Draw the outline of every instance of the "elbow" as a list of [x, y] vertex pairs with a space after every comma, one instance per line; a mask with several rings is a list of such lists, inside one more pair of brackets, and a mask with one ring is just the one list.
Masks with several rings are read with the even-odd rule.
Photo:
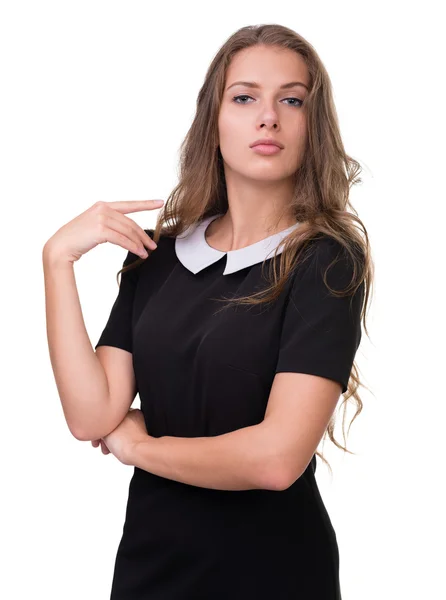
[[265, 421], [263, 421], [260, 429], [262, 433], [260, 438], [259, 465], [257, 469], [256, 483], [258, 488], [274, 491], [283, 491], [289, 488], [296, 480], [301, 475], [296, 475], [296, 469], [289, 457], [289, 452], [276, 432], [269, 427], [265, 434]]
[[290, 487], [297, 478], [291, 476], [288, 468], [284, 463], [284, 461], [277, 458], [271, 458], [268, 460], [262, 460], [262, 464], [259, 470], [258, 485], [258, 489], [264, 489], [274, 491], [284, 491]]
[[297, 475], [297, 477], [295, 473], [290, 474], [289, 469], [282, 468], [282, 470], [277, 473], [275, 477], [273, 475], [270, 481], [270, 489], [277, 491], [284, 491], [291, 487], [299, 478], [301, 474]]
[[91, 441], [100, 439], [109, 434], [112, 430], [108, 431], [108, 429], [98, 429], [97, 427], [94, 429], [86, 429], [72, 424], [68, 424], [69, 429], [74, 438], [79, 441]]
[[68, 427], [70, 432], [76, 440], [81, 441], [91, 441], [94, 439], [98, 439], [100, 438], [95, 438], [90, 435], [86, 432], [82, 430], [68, 424]]
[[270, 489], [274, 491], [284, 491], [288, 489], [295, 482], [295, 478], [290, 477], [288, 472], [284, 470], [280, 471], [275, 476], [273, 475], [270, 481]]
[[79, 441], [91, 441], [101, 439], [110, 433], [119, 425], [120, 421], [116, 422], [111, 422], [109, 418], [104, 418], [100, 420], [93, 420], [89, 419], [88, 421], [82, 420], [68, 420], [66, 421], [71, 434]]

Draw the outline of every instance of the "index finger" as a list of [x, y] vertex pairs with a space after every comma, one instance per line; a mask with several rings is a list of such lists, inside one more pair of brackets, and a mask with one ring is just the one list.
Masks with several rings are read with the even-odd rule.
[[119, 201], [110, 202], [108, 203], [113, 209], [118, 211], [124, 214], [127, 213], [131, 213], [144, 210], [149, 210], [161, 207], [164, 203], [164, 200], [154, 199], [153, 200]]

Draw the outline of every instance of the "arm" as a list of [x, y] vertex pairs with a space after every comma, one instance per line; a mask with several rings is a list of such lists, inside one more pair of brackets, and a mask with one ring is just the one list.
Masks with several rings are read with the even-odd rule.
[[42, 255], [44, 272], [47, 335], [51, 362], [57, 387], [66, 421], [71, 432], [77, 439], [82, 439], [81, 432], [86, 431], [91, 424], [104, 419], [109, 401], [109, 392], [106, 374], [90, 342], [85, 326], [75, 280], [73, 262], [57, 260], [45, 245]]
[[338, 401], [340, 394], [340, 383], [327, 378], [301, 373], [278, 373], [273, 383], [264, 420], [259, 424], [239, 429], [219, 436], [188, 438], [165, 436], [158, 438], [148, 436], [147, 440], [135, 443], [130, 449], [126, 463], [160, 476], [191, 485], [221, 490], [236, 490], [265, 489], [279, 491], [287, 489], [303, 474], [317, 449]]
[[238, 490], [261, 489], [280, 490], [283, 479], [274, 456], [274, 436], [269, 424], [263, 423], [239, 429], [219, 436], [188, 438], [165, 436], [158, 438], [148, 437], [147, 441], [136, 443], [130, 451], [129, 464], [159, 476], [195, 486], [223, 490]]

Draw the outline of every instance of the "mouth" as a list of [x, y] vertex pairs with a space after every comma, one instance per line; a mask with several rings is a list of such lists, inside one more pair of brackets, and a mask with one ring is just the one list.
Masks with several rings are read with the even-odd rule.
[[275, 144], [268, 143], [270, 144], [256, 144], [252, 146], [251, 145], [251, 149], [257, 153], [264, 155], [271, 155], [279, 153], [282, 149], [278, 146]]
[[256, 140], [250, 147], [253, 148], [254, 146], [261, 145], [274, 145], [282, 149], [284, 148], [283, 144], [278, 140], [274, 139], [270, 137], [265, 137], [267, 138], [261, 138]]

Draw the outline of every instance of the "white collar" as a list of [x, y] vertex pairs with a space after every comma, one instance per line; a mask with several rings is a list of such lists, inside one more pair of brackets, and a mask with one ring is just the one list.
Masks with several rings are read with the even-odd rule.
[[[227, 260], [223, 275], [227, 275], [247, 267], [264, 261], [270, 253], [272, 258], [277, 247], [284, 237], [299, 225], [299, 222], [284, 230], [248, 246], [238, 249], [226, 252], [215, 249], [208, 244], [205, 237], [205, 231], [210, 222], [223, 215], [217, 214], [206, 218], [197, 224], [193, 224], [184, 232], [175, 238], [175, 250], [178, 260], [190, 271], [195, 274], [227, 255]], [[276, 251], [279, 255], [283, 250], [283, 245]]]

